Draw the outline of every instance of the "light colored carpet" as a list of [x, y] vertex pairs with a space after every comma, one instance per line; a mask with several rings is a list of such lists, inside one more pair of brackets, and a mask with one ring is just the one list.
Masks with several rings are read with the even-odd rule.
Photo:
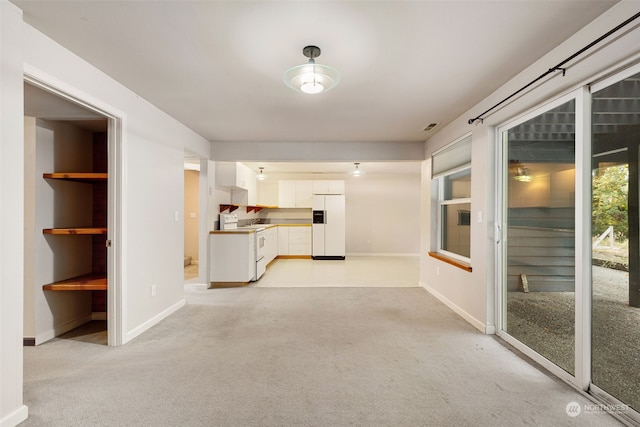
[[566, 405], [573, 401], [583, 406], [591, 401], [513, 353], [495, 338], [481, 334], [421, 288], [254, 288], [189, 290], [188, 305], [124, 347], [111, 348], [70, 339], [56, 339], [41, 346], [25, 348], [25, 401], [31, 413], [24, 426], [454, 426], [578, 425], [585, 426], [611, 426], [620, 424], [609, 415], [585, 413], [573, 419], [566, 414]]

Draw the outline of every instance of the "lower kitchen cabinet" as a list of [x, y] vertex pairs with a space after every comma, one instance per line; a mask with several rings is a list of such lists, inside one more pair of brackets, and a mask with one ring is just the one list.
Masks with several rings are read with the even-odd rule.
[[241, 232], [236, 233], [232, 232], [218, 231], [212, 231], [209, 236], [210, 242], [210, 281], [214, 287], [237, 286], [242, 285], [254, 280], [256, 264], [255, 251], [255, 237], [253, 233]]
[[280, 227], [273, 226], [266, 228], [265, 233], [266, 240], [265, 245], [266, 251], [265, 249], [266, 266], [277, 257], [278, 253], [278, 228]]
[[278, 255], [285, 256], [311, 256], [311, 244], [312, 242], [311, 225], [280, 225], [278, 228]]

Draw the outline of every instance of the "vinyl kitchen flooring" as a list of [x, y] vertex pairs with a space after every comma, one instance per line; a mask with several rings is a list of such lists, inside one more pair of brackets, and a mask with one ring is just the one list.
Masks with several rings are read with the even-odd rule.
[[345, 260], [276, 259], [270, 264], [262, 278], [249, 286], [260, 287], [419, 287], [419, 256], [347, 256]]

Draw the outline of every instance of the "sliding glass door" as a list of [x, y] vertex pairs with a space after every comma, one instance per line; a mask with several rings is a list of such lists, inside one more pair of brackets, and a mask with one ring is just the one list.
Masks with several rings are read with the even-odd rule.
[[575, 235], [575, 122], [576, 100], [570, 98], [504, 128], [501, 133], [503, 154], [502, 259], [503, 263], [501, 331], [536, 352], [573, 377], [575, 370], [575, 270], [576, 266]]
[[559, 376], [597, 397], [624, 417], [638, 422], [640, 409], [640, 64], [615, 76], [576, 91], [499, 129], [498, 211], [498, 334]]
[[639, 190], [640, 102], [640, 72], [632, 75], [594, 85], [592, 96], [592, 216], [593, 243], [592, 248], [592, 367], [591, 378], [596, 388], [639, 411], [640, 407], [640, 307]]

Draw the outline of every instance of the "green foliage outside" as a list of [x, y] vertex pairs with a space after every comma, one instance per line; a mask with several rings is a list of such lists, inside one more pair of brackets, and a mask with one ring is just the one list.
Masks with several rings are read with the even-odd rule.
[[592, 182], [592, 186], [593, 198], [592, 203], [593, 215], [592, 219], [593, 223], [593, 233], [594, 237], [601, 235], [610, 226], [614, 226], [615, 239], [622, 242], [628, 238], [628, 175], [629, 177], [628, 165], [617, 165], [595, 170]]

